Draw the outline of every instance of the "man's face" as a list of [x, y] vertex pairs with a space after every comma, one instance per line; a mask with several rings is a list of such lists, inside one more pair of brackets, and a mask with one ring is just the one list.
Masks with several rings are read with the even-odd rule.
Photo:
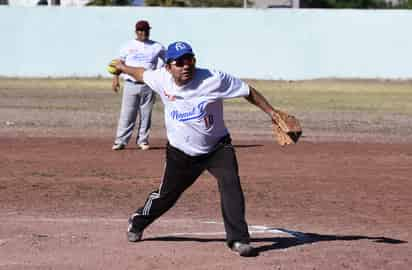
[[141, 41], [145, 41], [149, 38], [150, 32], [150, 30], [142, 29], [137, 29], [136, 32], [136, 36], [137, 40]]
[[194, 56], [190, 54], [186, 54], [173, 61], [166, 65], [167, 70], [170, 72], [175, 81], [178, 85], [183, 85], [187, 83], [193, 78], [195, 70], [195, 61], [196, 63]]

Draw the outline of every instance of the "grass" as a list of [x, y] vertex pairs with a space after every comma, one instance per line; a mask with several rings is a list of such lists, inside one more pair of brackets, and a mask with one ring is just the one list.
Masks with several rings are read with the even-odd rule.
[[[279, 81], [248, 81], [248, 83], [263, 93], [271, 103], [278, 107], [294, 111], [350, 111], [373, 112], [386, 112], [412, 115], [412, 81], [391, 81], [369, 80], [314, 80], [312, 81], [299, 81], [295, 82]], [[233, 100], [234, 105], [239, 100]]]
[[[290, 111], [318, 112], [323, 111], [356, 111], [370, 113], [390, 113], [408, 115], [412, 115], [412, 81], [358, 80], [323, 80], [301, 81], [273, 81], [247, 80], [248, 83], [260, 91], [275, 107]], [[18, 79], [8, 78], [0, 80], [0, 97], [4, 102], [0, 101], [0, 106], [35, 106], [40, 109], [49, 110], [51, 106], [55, 109], [66, 109], [81, 110], [86, 108], [93, 111], [118, 111], [120, 94], [114, 94], [111, 90], [111, 79]], [[258, 109], [253, 106], [242, 106], [246, 102], [242, 99], [227, 100], [227, 110], [254, 111]], [[25, 96], [37, 100], [36, 104], [25, 104], [22, 100]], [[155, 109], [161, 109], [158, 102]], [[71, 100], [78, 100], [74, 104]], [[17, 102], [8, 102], [13, 100]]]
[[17, 108], [29, 110], [33, 109], [50, 111], [55, 110], [84, 111], [104, 112], [109, 111], [113, 112], [119, 110], [121, 94], [115, 94], [111, 89], [111, 81], [106, 79], [0, 79], [0, 106], [3, 108]]
[[97, 78], [66, 78], [58, 79], [26, 78], [0, 78], [0, 90], [7, 89], [20, 90], [18, 89], [41, 90], [48, 90], [53, 89], [59, 91], [63, 91], [69, 89], [73, 91], [94, 90], [110, 90], [111, 84], [111, 80], [107, 79]]

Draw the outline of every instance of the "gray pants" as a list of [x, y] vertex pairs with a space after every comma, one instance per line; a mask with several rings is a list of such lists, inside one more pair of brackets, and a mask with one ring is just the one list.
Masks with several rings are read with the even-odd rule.
[[151, 118], [152, 110], [155, 99], [155, 94], [146, 84], [135, 84], [126, 80], [124, 84], [121, 109], [115, 141], [116, 144], [128, 144], [136, 123], [137, 115], [139, 114], [138, 134], [136, 138], [136, 144], [143, 144], [148, 143], [149, 134], [151, 125]]

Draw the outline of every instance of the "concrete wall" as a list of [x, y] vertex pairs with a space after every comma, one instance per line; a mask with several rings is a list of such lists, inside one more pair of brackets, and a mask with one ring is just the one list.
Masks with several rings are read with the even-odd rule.
[[105, 70], [106, 65], [116, 54], [120, 45], [125, 41], [134, 37], [134, 24], [137, 19], [148, 19], [152, 25], [152, 38], [166, 44], [176, 40], [185, 40], [192, 44], [198, 59], [198, 65], [224, 70], [242, 78], [273, 79], [307, 79], [331, 77], [354, 78], [412, 78], [412, 12], [399, 10], [376, 11], [346, 10], [246, 9], [198, 9], [123, 7], [110, 8], [106, 7], [71, 8], [57, 7], [0, 7], [0, 29], [1, 33], [0, 52], [0, 76], [48, 77], [91, 76], [108, 76]]

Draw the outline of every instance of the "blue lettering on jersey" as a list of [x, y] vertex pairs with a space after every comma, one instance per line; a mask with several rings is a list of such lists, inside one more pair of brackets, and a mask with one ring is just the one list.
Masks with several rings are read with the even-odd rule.
[[151, 59], [151, 55], [146, 55], [143, 53], [136, 53], [136, 54], [132, 56], [132, 59], [136, 61], [143, 62], [150, 62]]
[[176, 110], [171, 111], [170, 115], [172, 119], [182, 122], [185, 122], [190, 120], [197, 119], [204, 117], [206, 114], [205, 108], [206, 106], [206, 101], [204, 101], [195, 106], [191, 109], [191, 110], [183, 112]]

